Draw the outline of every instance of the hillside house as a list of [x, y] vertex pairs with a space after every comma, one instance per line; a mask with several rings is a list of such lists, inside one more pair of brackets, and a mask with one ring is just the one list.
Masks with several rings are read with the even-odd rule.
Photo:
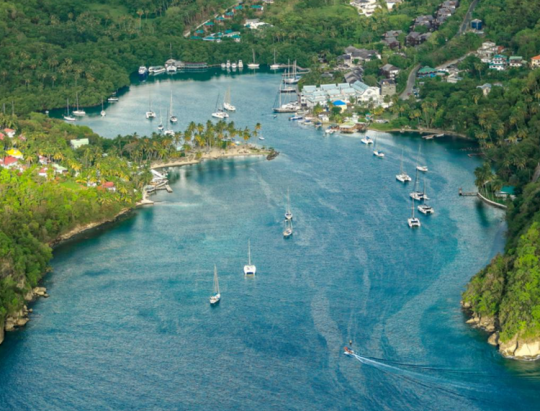
[[2, 166], [4, 168], [9, 168], [7, 169], [15, 168], [19, 165], [18, 163], [18, 159], [14, 157], [10, 156], [7, 156], [3, 158], [0, 157], [0, 166]]
[[436, 76], [437, 74], [437, 70], [428, 66], [425, 66], [418, 70], [417, 77], [420, 78], [432, 78]]
[[375, 10], [378, 6], [378, 4], [376, 0], [354, 0], [350, 2], [350, 5], [356, 8], [359, 14], [363, 14], [367, 17], [371, 17], [375, 11]]
[[387, 78], [392, 79], [396, 78], [399, 74], [400, 70], [399, 68], [390, 64], [386, 64], [380, 69], [380, 73], [386, 77]]
[[540, 55], [536, 56], [531, 58], [531, 68], [539, 68], [540, 66]]
[[519, 68], [523, 66], [523, 60], [522, 56], [511, 56], [508, 61], [509, 66], [513, 68]]
[[5, 127], [4, 132], [7, 136], [7, 137], [11, 138], [15, 137], [16, 133], [16, 131], [12, 129], [8, 128], [6, 128]]
[[500, 54], [496, 54], [493, 58], [489, 64], [489, 69], [500, 71], [505, 71], [508, 65], [508, 57], [504, 55]]

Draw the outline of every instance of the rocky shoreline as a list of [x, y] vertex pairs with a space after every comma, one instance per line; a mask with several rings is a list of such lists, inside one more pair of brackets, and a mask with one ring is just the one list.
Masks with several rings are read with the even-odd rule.
[[534, 339], [528, 340], [520, 339], [517, 335], [507, 342], [500, 341], [500, 331], [497, 319], [493, 317], [481, 317], [472, 312], [470, 304], [461, 301], [461, 305], [466, 314], [469, 319], [465, 322], [475, 328], [481, 329], [490, 334], [487, 340], [488, 344], [492, 345], [498, 348], [499, 353], [506, 358], [519, 360], [532, 361], [540, 359], [540, 339]]

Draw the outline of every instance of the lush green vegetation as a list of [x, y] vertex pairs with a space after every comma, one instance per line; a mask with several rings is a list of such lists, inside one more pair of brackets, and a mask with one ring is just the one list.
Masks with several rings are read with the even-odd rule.
[[[104, 139], [86, 127], [70, 125], [58, 120], [53, 120], [41, 114], [32, 114], [26, 119], [0, 115], [0, 125], [14, 127], [19, 133], [12, 139], [6, 137], [2, 142], [4, 152], [15, 147], [23, 153], [25, 159], [20, 161], [23, 169], [0, 169], [0, 290], [0, 324], [6, 315], [19, 310], [24, 302], [24, 297], [31, 287], [35, 287], [46, 270], [51, 254], [51, 243], [64, 234], [80, 226], [112, 218], [122, 210], [132, 208], [141, 197], [144, 188], [152, 178], [148, 168], [152, 162], [180, 158], [187, 155], [200, 156], [202, 151], [216, 147], [227, 150], [234, 138], [239, 137], [246, 141], [258, 130], [237, 129], [232, 122], [227, 124], [223, 122], [202, 124], [191, 123], [185, 132], [169, 136], [155, 135], [151, 137], [125, 136], [114, 139]], [[75, 150], [70, 145], [70, 140], [87, 138], [90, 143]], [[55, 173], [53, 165], [60, 165], [67, 169], [62, 173]], [[105, 182], [114, 183], [114, 189], [106, 189]]]

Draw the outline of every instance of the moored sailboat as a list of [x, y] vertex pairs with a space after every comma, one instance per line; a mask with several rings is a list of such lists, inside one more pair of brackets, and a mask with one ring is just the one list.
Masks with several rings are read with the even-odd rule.
[[170, 109], [169, 107], [170, 112], [170, 116], [169, 121], [174, 124], [178, 122], [178, 118], [173, 114], [173, 100], [172, 89], [171, 87], [170, 100]]
[[287, 208], [285, 214], [285, 219], [287, 220], [291, 220], [293, 219], [293, 215], [290, 208], [290, 198], [289, 189], [287, 189]]
[[270, 67], [271, 70], [278, 70], [280, 67], [280, 65], [276, 63], [276, 50], [274, 47], [274, 62]]
[[424, 179], [424, 185], [423, 192], [424, 194], [423, 199], [423, 203], [418, 206], [418, 210], [422, 213], [428, 215], [428, 214], [432, 214], [434, 213], [434, 209], [430, 206], [427, 203], [428, 198], [426, 194], [425, 181], [425, 177]]
[[255, 57], [255, 53], [254, 49], [252, 49], [253, 57], [253, 62], [248, 64], [248, 68], [253, 69], [257, 69], [261, 66], [260, 65], [259, 63], [256, 63]]
[[400, 172], [397, 176], [396, 174], [396, 179], [401, 182], [404, 183], [412, 181], [411, 177], [403, 170], [403, 152], [402, 152], [400, 164]]
[[102, 117], [106, 116], [106, 111], [104, 109], [104, 103], [102, 98], [102, 109], [100, 113], [100, 114]]
[[86, 114], [86, 112], [82, 109], [79, 108], [79, 104], [78, 93], [76, 93], [76, 103], [77, 109], [73, 111], [73, 115], [78, 116], [85, 116]]
[[421, 226], [420, 220], [416, 217], [414, 215], [414, 199], [412, 199], [412, 209], [411, 207], [412, 213], [411, 218], [408, 219], [408, 224], [410, 228], [417, 228]]
[[244, 266], [244, 272], [245, 276], [254, 276], [256, 273], [256, 266], [251, 263], [250, 243], [250, 240], [248, 240], [248, 264]]
[[284, 225], [285, 223], [285, 227], [283, 233], [284, 238], [288, 238], [292, 236], [293, 233], [292, 222], [291, 220], [285, 220]]
[[236, 107], [231, 104], [231, 95], [230, 88], [229, 86], [225, 95], [223, 106], [224, 109], [228, 111], [232, 111], [232, 112], [236, 111]]
[[373, 155], [379, 158], [384, 158], [385, 156], [385, 155], [382, 151], [377, 148], [377, 140], [375, 139], [374, 147], [373, 151]]
[[416, 174], [414, 186], [414, 191], [410, 193], [410, 197], [414, 199], [415, 200], [420, 201], [424, 199], [429, 199], [425, 196], [425, 192], [422, 192], [418, 191], [418, 168], [416, 171]]
[[215, 305], [219, 303], [221, 298], [218, 279], [217, 268], [218, 267], [214, 266], [214, 279], [213, 290], [213, 294], [210, 298], [210, 303], [211, 305]]
[[417, 164], [416, 168], [417, 170], [426, 173], [424, 172], [428, 172], [428, 167], [425, 165], [421, 166], [420, 163], [420, 158], [421, 146], [419, 146], [418, 156], [417, 160]]
[[146, 113], [146, 119], [151, 119], [156, 118], [156, 114], [153, 110], [152, 105], [152, 99], [150, 95], [149, 100], [149, 109]]
[[226, 113], [220, 105], [219, 103], [220, 101], [220, 96], [219, 93], [217, 99], [216, 103], [216, 107], [215, 112], [212, 113], [212, 117], [218, 118], [221, 119], [225, 119], [229, 117], [228, 113]]
[[72, 122], [77, 120], [76, 119], [76, 118], [70, 114], [69, 103], [69, 99], [67, 99], [67, 105], [66, 114], [63, 116], [64, 120]]

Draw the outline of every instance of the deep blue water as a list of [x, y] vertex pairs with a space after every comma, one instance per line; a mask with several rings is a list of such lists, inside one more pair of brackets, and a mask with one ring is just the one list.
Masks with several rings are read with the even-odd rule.
[[[388, 157], [379, 161], [357, 136], [323, 137], [322, 133], [269, 115], [279, 78], [270, 74], [210, 77], [174, 82], [175, 100], [182, 130], [190, 120], [207, 121], [214, 107], [217, 93], [231, 86], [238, 111], [232, 118], [241, 126], [262, 122], [266, 142], [282, 152], [274, 162], [256, 158], [215, 161], [177, 169], [172, 180], [173, 194], [159, 193], [155, 207], [141, 209], [119, 224], [58, 248], [52, 264], [55, 271], [44, 279], [51, 298], [35, 303], [31, 322], [23, 330], [10, 334], [0, 349], [0, 408], [7, 410], [205, 410], [209, 409], [314, 410], [525, 410], [540, 409], [537, 391], [540, 386], [538, 364], [507, 361], [485, 342], [487, 335], [467, 326], [459, 305], [460, 295], [470, 277], [503, 248], [504, 214], [471, 198], [459, 198], [457, 188], [472, 189], [477, 161], [459, 150], [471, 143], [447, 140], [425, 141], [413, 136], [372, 133]], [[83, 121], [107, 137], [135, 131], [142, 135], [154, 129], [144, 118], [150, 88], [153, 92], [154, 107], [168, 105], [169, 85], [168, 81], [132, 87], [117, 105], [109, 107], [107, 118], [88, 117]], [[394, 181], [403, 149], [406, 170], [412, 174], [419, 143], [428, 168], [428, 188], [436, 214], [421, 218], [423, 226], [415, 232], [407, 227], [409, 189]], [[294, 217], [294, 238], [285, 241], [281, 236], [286, 191], [289, 186]], [[214, 263], [219, 269], [222, 303], [213, 310], [209, 305]], [[256, 278], [243, 278], [248, 238], [252, 245], [252, 258], [258, 269]], [[361, 361], [342, 355], [342, 348], [350, 339], [359, 355], [372, 358]]]

